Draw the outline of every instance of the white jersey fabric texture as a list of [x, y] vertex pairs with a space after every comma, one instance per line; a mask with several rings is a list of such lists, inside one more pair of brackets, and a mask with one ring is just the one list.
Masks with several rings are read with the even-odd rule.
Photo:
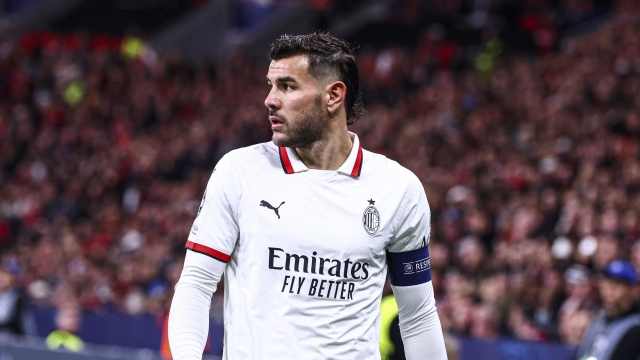
[[[430, 211], [422, 185], [414, 174], [386, 157], [363, 150], [356, 135], [351, 134], [354, 143], [350, 156], [337, 171], [312, 170], [307, 168], [292, 148], [279, 147], [270, 142], [235, 150], [224, 156], [213, 171], [187, 242], [187, 248], [225, 264], [224, 359], [379, 359], [380, 301], [387, 270], [387, 253], [409, 252], [427, 246], [430, 229]], [[205, 318], [208, 314], [208, 301], [215, 290], [216, 275], [196, 270], [186, 265], [177, 287], [170, 318], [170, 342], [172, 350], [183, 347], [184, 338], [177, 329], [198, 313]], [[422, 285], [393, 287], [429, 297], [416, 302], [408, 301], [400, 313], [403, 336], [426, 341], [414, 322], [428, 320], [431, 328], [436, 328], [436, 353], [445, 353], [430, 282]], [[177, 298], [196, 296], [201, 306]], [[201, 337], [202, 319], [190, 336]], [[202, 276], [211, 278], [202, 285], [192, 280]], [[399, 308], [403, 308], [402, 299], [410, 296], [398, 297]], [[176, 303], [184, 304], [180, 310]]]

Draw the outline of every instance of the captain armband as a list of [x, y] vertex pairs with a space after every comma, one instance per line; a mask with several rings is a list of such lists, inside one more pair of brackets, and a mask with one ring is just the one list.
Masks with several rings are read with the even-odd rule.
[[426, 246], [419, 249], [405, 252], [393, 253], [395, 252], [387, 252], [387, 261], [392, 285], [397, 286], [410, 286], [422, 284], [431, 280], [431, 268], [428, 247]]

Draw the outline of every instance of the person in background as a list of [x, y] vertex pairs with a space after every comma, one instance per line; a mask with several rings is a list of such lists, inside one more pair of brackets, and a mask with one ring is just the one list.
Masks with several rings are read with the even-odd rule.
[[479, 338], [497, 338], [499, 335], [499, 318], [497, 313], [493, 307], [489, 305], [478, 305], [474, 307], [471, 317], [470, 335]]
[[[381, 360], [406, 360], [403, 341], [400, 332], [398, 312], [398, 307], [393, 294], [390, 294], [383, 297], [381, 303], [381, 325], [380, 346]], [[460, 346], [458, 341], [455, 336], [443, 332], [445, 348], [448, 360], [457, 360]], [[481, 311], [486, 310], [482, 307], [478, 309]]]
[[381, 320], [380, 351], [382, 360], [403, 360], [405, 359], [403, 346], [400, 334], [398, 314], [398, 307], [393, 294], [390, 294], [383, 297], [381, 303]]
[[637, 360], [640, 354], [640, 307], [634, 294], [634, 289], [638, 282], [638, 275], [631, 263], [623, 260], [615, 260], [605, 267], [599, 286], [599, 291], [604, 311], [594, 319], [582, 340], [576, 354], [576, 360]]
[[590, 304], [591, 298], [592, 288], [590, 280], [591, 275], [588, 269], [581, 265], [572, 265], [564, 272], [565, 285], [565, 289], [567, 296], [559, 310], [560, 316], [567, 314], [571, 314], [581, 308], [591, 307], [595, 304]]
[[3, 267], [0, 267], [0, 333], [8, 333], [18, 335], [24, 335], [30, 333], [27, 318], [27, 301], [25, 296], [21, 290], [15, 284], [15, 278], [13, 274]]
[[56, 319], [56, 327], [58, 328], [49, 334], [46, 339], [46, 346], [53, 350], [63, 348], [69, 351], [78, 352], [84, 348], [84, 341], [77, 335], [81, 322], [81, 313], [77, 307], [69, 306], [61, 308], [58, 312]]
[[634, 243], [631, 249], [631, 261], [634, 266], [636, 270], [636, 272], [640, 272], [640, 240]]
[[445, 346], [448, 360], [459, 360], [460, 344], [456, 337], [449, 333], [445, 332], [444, 335]]
[[583, 309], [579, 309], [561, 316], [559, 320], [559, 337], [563, 342], [572, 346], [578, 346], [586, 330], [593, 319], [593, 315], [591, 311]]

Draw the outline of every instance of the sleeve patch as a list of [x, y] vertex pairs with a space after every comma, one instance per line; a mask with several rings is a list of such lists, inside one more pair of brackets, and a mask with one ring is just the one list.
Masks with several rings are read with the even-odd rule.
[[431, 280], [431, 268], [428, 247], [424, 247], [411, 251], [395, 253], [393, 252], [387, 252], [387, 261], [392, 285], [397, 286], [411, 286], [425, 283]]

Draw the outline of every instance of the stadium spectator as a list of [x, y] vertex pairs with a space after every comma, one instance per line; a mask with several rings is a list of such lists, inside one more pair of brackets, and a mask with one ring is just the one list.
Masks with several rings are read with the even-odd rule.
[[0, 333], [8, 333], [18, 335], [33, 335], [34, 331], [29, 311], [27, 307], [28, 303], [22, 290], [17, 286], [15, 276], [7, 269], [0, 267]]
[[637, 272], [640, 272], [640, 241], [636, 241], [632, 248], [631, 259], [632, 263], [634, 266]]
[[444, 333], [445, 347], [446, 347], [447, 355], [447, 359], [450, 360], [458, 360], [459, 358], [460, 346], [459, 342], [456, 338], [451, 335], [447, 333]]
[[56, 316], [56, 329], [49, 334], [46, 339], [46, 343], [47, 347], [53, 350], [62, 348], [72, 352], [76, 352], [81, 351], [84, 347], [84, 342], [77, 334], [80, 327], [80, 310], [74, 307], [65, 307], [60, 308]]
[[622, 260], [614, 260], [603, 270], [603, 277], [600, 281], [599, 291], [603, 302], [603, 312], [595, 318], [586, 332], [579, 347], [575, 358], [579, 360], [592, 358], [606, 360], [634, 360], [640, 356], [640, 344], [637, 340], [640, 336], [640, 306], [634, 297], [630, 296], [638, 282], [638, 274], [629, 262]]
[[593, 318], [593, 314], [586, 310], [577, 310], [570, 314], [560, 316], [558, 328], [560, 339], [565, 343], [572, 346], [578, 346], [582, 339], [586, 330]]
[[572, 265], [565, 271], [564, 275], [566, 291], [567, 296], [560, 310], [562, 312], [572, 312], [577, 310], [582, 307], [586, 307], [587, 306], [583, 303], [589, 299], [591, 292], [590, 273], [588, 269], [580, 265]]

